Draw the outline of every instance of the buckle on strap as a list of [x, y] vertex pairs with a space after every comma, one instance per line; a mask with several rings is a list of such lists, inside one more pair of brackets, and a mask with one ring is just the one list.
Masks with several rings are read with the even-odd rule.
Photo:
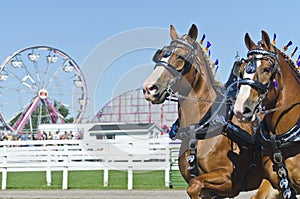
[[191, 139], [189, 143], [190, 153], [192, 155], [196, 154], [197, 142], [197, 140], [195, 139]]
[[283, 158], [281, 153], [279, 152], [273, 154], [273, 158], [274, 162], [278, 164], [283, 162]]

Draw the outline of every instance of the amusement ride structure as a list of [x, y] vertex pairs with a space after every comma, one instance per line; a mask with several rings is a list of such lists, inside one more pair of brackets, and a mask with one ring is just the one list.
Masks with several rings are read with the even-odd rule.
[[97, 122], [130, 123], [154, 123], [163, 130], [165, 130], [170, 127], [173, 122], [177, 119], [177, 103], [170, 100], [167, 100], [164, 104], [154, 105], [144, 99], [144, 95], [142, 89], [135, 89], [127, 92], [116, 97], [107, 103], [104, 107], [100, 109], [96, 115], [92, 120], [92, 122]]
[[[62, 51], [51, 47], [43, 46], [34, 46], [19, 50], [8, 57], [0, 66], [0, 120], [7, 129], [13, 131], [20, 131], [24, 128], [32, 130], [40, 124], [45, 123], [64, 123], [68, 120], [77, 123], [81, 121], [87, 104], [87, 86], [83, 75], [80, 69], [76, 63], [72, 58]], [[62, 115], [60, 110], [65, 110], [66, 114]]]

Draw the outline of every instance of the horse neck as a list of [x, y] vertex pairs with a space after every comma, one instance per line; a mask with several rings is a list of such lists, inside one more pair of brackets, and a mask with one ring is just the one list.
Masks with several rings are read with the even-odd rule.
[[211, 107], [215, 100], [217, 95], [217, 93], [213, 85], [216, 83], [212, 82], [210, 78], [209, 79], [207, 74], [210, 74], [205, 72], [204, 71], [205, 75], [199, 74], [203, 72], [199, 72], [197, 76], [196, 80], [193, 85], [193, 89], [189, 92], [186, 99], [180, 99], [179, 102], [178, 118], [179, 118], [181, 128], [182, 127], [187, 127], [191, 125], [192, 124], [198, 123], [205, 115]]
[[276, 78], [279, 85], [279, 91], [274, 90], [274, 98], [276, 99], [275, 106], [276, 111], [273, 113], [266, 116], [269, 121], [270, 130], [275, 134], [283, 134], [289, 130], [295, 125], [299, 118], [300, 108], [300, 97], [299, 93], [300, 89], [300, 80], [298, 76], [295, 71], [285, 59], [280, 53], [279, 58], [279, 66], [282, 74], [277, 73]]

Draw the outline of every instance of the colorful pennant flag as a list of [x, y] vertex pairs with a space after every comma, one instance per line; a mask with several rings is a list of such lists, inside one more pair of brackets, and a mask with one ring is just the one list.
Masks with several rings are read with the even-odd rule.
[[288, 48], [289, 47], [294, 43], [291, 41], [289, 41], [288, 44], [286, 44], [283, 48], [283, 49], [285, 52]]
[[300, 58], [300, 54], [296, 60], [296, 63], [299, 68]]
[[298, 46], [297, 45], [291, 55], [292, 58], [298, 49]]
[[204, 35], [203, 33], [201, 40], [199, 41], [200, 45], [202, 45], [204, 40], [206, 37], [205, 33]]
[[276, 33], [274, 33], [272, 43], [274, 45], [276, 45], [276, 37], [277, 37]]
[[207, 53], [208, 51], [208, 50], [211, 45], [212, 44], [208, 41], [207, 40], [207, 44], [204, 49]]

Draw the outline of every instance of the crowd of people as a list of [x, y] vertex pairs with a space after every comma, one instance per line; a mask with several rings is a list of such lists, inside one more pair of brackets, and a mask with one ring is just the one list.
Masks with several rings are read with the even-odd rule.
[[14, 133], [10, 131], [2, 131], [1, 136], [1, 141], [6, 140], [64, 140], [62, 139], [75, 140], [82, 139], [82, 135], [81, 132], [66, 131], [62, 131], [64, 132], [57, 130], [59, 131], [54, 132], [48, 131], [50, 132], [42, 131], [41, 131], [37, 133], [33, 133], [25, 131], [19, 131], [18, 133]]

